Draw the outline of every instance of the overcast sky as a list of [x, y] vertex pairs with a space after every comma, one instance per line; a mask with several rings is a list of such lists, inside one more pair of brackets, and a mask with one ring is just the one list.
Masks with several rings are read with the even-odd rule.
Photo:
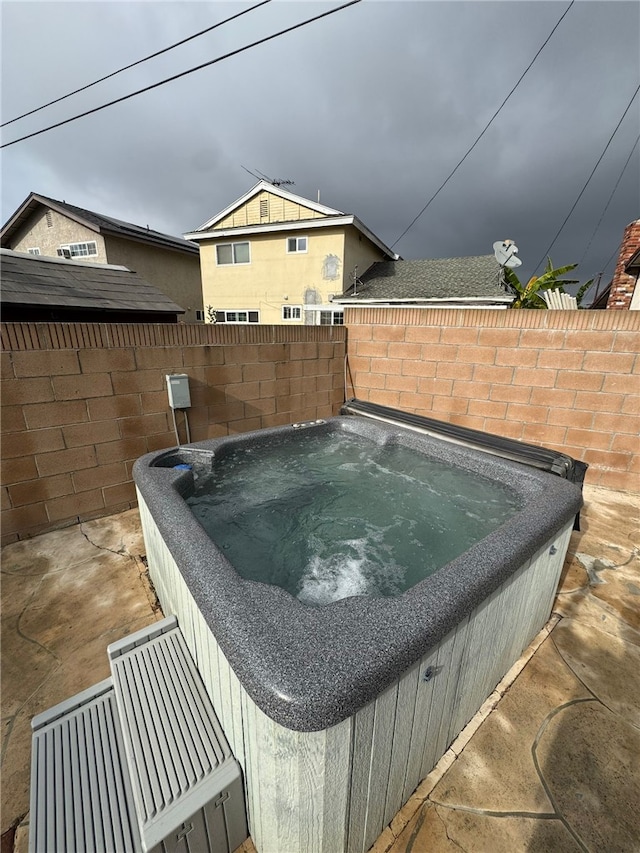
[[[509, 93], [570, 2], [416, 2], [365, 0], [356, 5], [172, 83], [2, 150], [2, 222], [33, 191], [102, 213], [177, 235], [193, 230], [248, 190], [256, 182], [242, 167], [295, 181], [292, 191], [359, 217], [388, 247], [393, 244], [458, 162]], [[532, 274], [578, 195], [640, 83], [640, 3], [576, 0], [544, 50], [472, 153], [427, 210], [395, 248], [405, 259], [489, 254], [496, 239], [514, 238], [520, 250], [522, 279]], [[228, 2], [21, 2], [2, 2], [2, 122], [211, 25], [251, 5]], [[151, 61], [3, 129], [4, 143], [207, 61], [340, 4], [275, 0], [239, 19]], [[640, 130], [640, 99], [638, 95], [577, 207], [550, 253], [555, 266], [582, 261], [577, 272], [583, 281], [599, 272], [617, 251], [625, 225], [640, 216], [638, 145], [586, 256], [585, 251]], [[605, 268], [609, 280], [615, 260]]]

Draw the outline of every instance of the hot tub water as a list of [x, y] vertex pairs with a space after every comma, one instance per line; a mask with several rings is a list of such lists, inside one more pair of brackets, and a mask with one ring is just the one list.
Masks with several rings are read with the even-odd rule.
[[320, 432], [314, 435], [291, 433], [251, 447], [240, 446], [214, 459], [212, 474], [198, 480], [194, 494], [186, 500], [199, 522], [243, 578], [281, 586], [305, 604], [318, 606], [356, 595], [397, 596], [470, 548], [521, 509], [517, 495], [505, 486], [462, 468], [453, 467], [398, 443], [377, 443], [356, 434]]

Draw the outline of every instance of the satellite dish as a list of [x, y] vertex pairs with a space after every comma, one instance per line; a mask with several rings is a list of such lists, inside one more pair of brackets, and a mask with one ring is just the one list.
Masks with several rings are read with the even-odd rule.
[[522, 262], [517, 256], [518, 249], [513, 240], [508, 240], [498, 241], [493, 244], [493, 247], [496, 260], [501, 267], [505, 266], [510, 268], [514, 268], [520, 266]]

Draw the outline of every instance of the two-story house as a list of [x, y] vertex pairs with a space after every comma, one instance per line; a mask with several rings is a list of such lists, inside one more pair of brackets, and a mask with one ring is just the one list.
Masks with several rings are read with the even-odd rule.
[[0, 233], [1, 248], [39, 256], [54, 257], [126, 267], [163, 293], [171, 302], [183, 307], [182, 322], [192, 323], [204, 321], [198, 246], [180, 237], [173, 236], [107, 216], [32, 192], [4, 225]]
[[215, 322], [240, 323], [330, 325], [343, 323], [343, 308], [332, 301], [350, 288], [353, 280], [377, 261], [399, 258], [356, 217], [296, 195], [266, 181], [260, 181], [244, 195], [184, 238], [199, 244], [204, 305]]

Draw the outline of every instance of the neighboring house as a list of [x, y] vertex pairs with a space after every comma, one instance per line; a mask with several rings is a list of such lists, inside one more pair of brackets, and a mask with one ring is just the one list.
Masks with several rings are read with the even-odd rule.
[[200, 244], [202, 286], [205, 306], [211, 306], [216, 322], [239, 323], [331, 325], [343, 323], [343, 309], [332, 302], [351, 285], [355, 275], [360, 275], [374, 262], [398, 257], [355, 217], [293, 194], [265, 181], [261, 181], [243, 196], [185, 237]]
[[[640, 289], [638, 285], [640, 270], [640, 220], [634, 220], [625, 229], [612, 282], [606, 290], [607, 296], [606, 308], [617, 310], [640, 310]], [[602, 307], [603, 294], [591, 305], [591, 308]]]
[[126, 267], [33, 255], [2, 249], [0, 255], [2, 286], [0, 290], [0, 302], [3, 322], [108, 322], [131, 323], [176, 323], [184, 311], [157, 288]]
[[106, 216], [37, 194], [32, 192], [2, 228], [0, 239], [2, 248], [28, 253], [37, 256], [62, 257], [127, 267], [160, 290], [172, 301], [185, 307], [182, 321], [191, 323], [204, 321], [198, 246], [179, 237], [172, 236]]
[[507, 308], [513, 300], [513, 294], [503, 283], [502, 272], [493, 254], [492, 255], [434, 259], [386, 261], [373, 264], [344, 295], [336, 300], [339, 305], [354, 307], [387, 306], [416, 307]]

